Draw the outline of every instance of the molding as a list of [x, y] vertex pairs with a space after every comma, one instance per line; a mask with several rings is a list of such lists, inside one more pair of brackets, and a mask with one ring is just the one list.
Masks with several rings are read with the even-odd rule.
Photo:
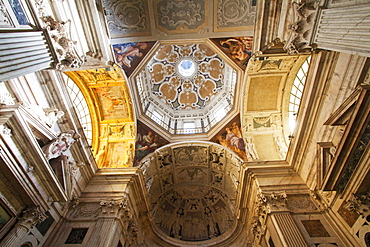
[[348, 121], [349, 120], [354, 109], [353, 109], [355, 104], [358, 99], [361, 92], [362, 88], [361, 86], [358, 86], [355, 90], [338, 108], [328, 119], [324, 124], [325, 125], [329, 125], [333, 126], [340, 125], [345, 125]]

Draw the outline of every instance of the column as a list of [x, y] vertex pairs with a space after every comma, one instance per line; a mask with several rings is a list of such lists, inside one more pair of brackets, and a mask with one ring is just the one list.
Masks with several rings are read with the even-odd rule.
[[304, 238], [294, 220], [286, 204], [287, 200], [287, 194], [284, 192], [274, 192], [266, 193], [258, 192], [257, 197], [256, 206], [254, 210], [254, 221], [252, 227], [253, 232], [254, 236], [254, 243], [257, 247], [259, 245], [263, 236], [266, 232], [266, 226], [268, 217], [270, 217], [272, 222], [273, 227], [277, 233], [282, 246], [288, 247], [292, 246], [297, 247], [308, 247], [307, 243], [306, 243]]
[[101, 206], [101, 212], [97, 221], [87, 245], [93, 247], [103, 247], [116, 245], [117, 240], [118, 240], [122, 231], [120, 225], [120, 221], [122, 216], [125, 212], [127, 205], [127, 199], [125, 196], [123, 199], [115, 200], [101, 200], [100, 204]]
[[38, 223], [41, 222], [46, 219], [47, 216], [41, 212], [40, 212], [39, 208], [31, 208], [26, 210], [25, 210], [19, 220], [15, 225], [11, 231], [7, 234], [0, 244], [0, 246], [5, 247], [15, 247], [19, 246], [19, 242], [30, 230], [30, 229]]
[[101, 247], [112, 246], [113, 241], [117, 239], [115, 237], [119, 238], [120, 234], [119, 235], [120, 230], [119, 225], [119, 219], [115, 218], [100, 218], [96, 224], [95, 226], [92, 234], [87, 245], [87, 246], [96, 247]]
[[315, 33], [313, 43], [316, 43], [318, 48], [323, 49], [331, 50], [369, 57], [370, 55], [370, 10], [370, 4], [364, 4], [360, 5], [348, 6], [329, 9], [321, 9], [318, 14]]

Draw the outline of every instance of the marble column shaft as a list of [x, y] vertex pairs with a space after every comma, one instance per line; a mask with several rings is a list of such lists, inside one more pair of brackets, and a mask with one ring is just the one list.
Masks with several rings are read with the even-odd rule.
[[271, 216], [277, 230], [281, 236], [281, 239], [283, 243], [283, 246], [307, 247], [308, 246], [305, 241], [301, 233], [293, 219], [290, 213], [286, 212], [281, 212], [283, 213], [273, 213]]

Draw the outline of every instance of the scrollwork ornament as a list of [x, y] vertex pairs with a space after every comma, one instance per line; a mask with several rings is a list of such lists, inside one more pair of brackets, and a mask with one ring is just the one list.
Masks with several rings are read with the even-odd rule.
[[232, 27], [249, 25], [253, 25], [255, 20], [256, 8], [252, 6], [251, 1], [245, 0], [219, 0], [217, 8], [217, 24], [219, 28], [226, 27]]
[[74, 200], [76, 201], [72, 202], [72, 209], [75, 204], [76, 211], [73, 215], [73, 218], [97, 218], [99, 215], [99, 206], [96, 204], [80, 204], [79, 201]]
[[121, 33], [142, 32], [147, 30], [146, 15], [143, 1], [138, 1], [126, 0], [122, 1], [118, 0], [112, 1], [103, 1], [103, 3], [106, 15], [109, 31], [112, 33]]

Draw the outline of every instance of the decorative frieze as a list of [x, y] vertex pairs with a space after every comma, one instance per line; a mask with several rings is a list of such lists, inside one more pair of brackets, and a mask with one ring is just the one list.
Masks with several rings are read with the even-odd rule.
[[72, 218], [81, 218], [96, 219], [99, 215], [100, 211], [100, 207], [98, 204], [88, 203], [79, 203], [79, 201], [77, 200], [73, 200], [75, 201], [71, 202], [71, 207], [74, 208], [75, 208], [75, 212], [73, 213]]

